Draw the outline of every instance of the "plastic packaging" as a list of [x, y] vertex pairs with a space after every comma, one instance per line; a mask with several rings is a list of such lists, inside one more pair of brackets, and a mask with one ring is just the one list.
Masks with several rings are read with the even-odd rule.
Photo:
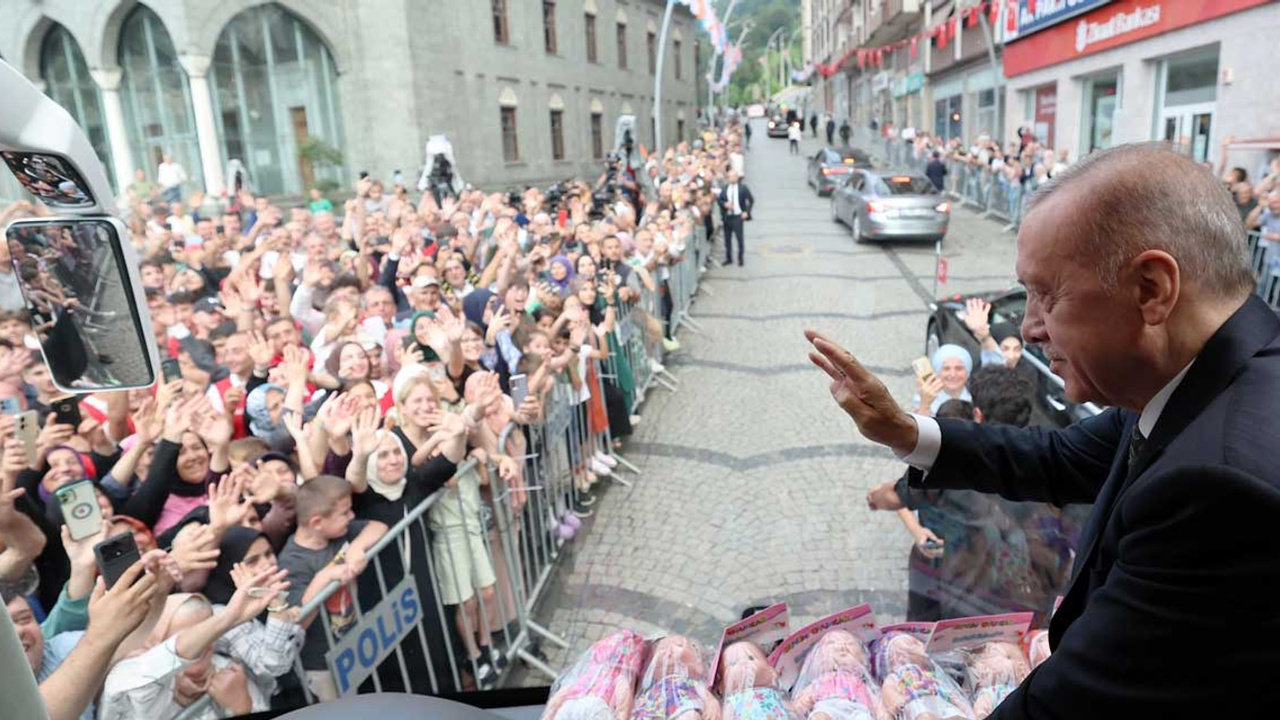
[[1031, 668], [1021, 648], [1016, 644], [1005, 642], [992, 642], [965, 653], [966, 671], [975, 718], [981, 720], [991, 714], [997, 706], [1017, 688], [1029, 673]]
[[1048, 659], [1051, 653], [1049, 642], [1049, 635], [1047, 630], [1032, 630], [1025, 635], [1022, 642], [1024, 651], [1027, 657], [1030, 667], [1034, 669]]
[[645, 640], [639, 635], [630, 631], [618, 631], [594, 643], [570, 670], [562, 675], [551, 688], [551, 697], [542, 716], [542, 720], [629, 720], [632, 710], [634, 694], [645, 650]]
[[905, 632], [895, 631], [884, 634], [874, 645], [872, 654], [874, 675], [881, 680], [881, 701], [888, 717], [897, 720], [945, 720], [954, 719], [971, 720], [973, 713], [969, 701], [956, 683], [927, 657], [924, 643], [918, 638]]
[[722, 720], [796, 720], [778, 683], [778, 673], [769, 664], [764, 652], [751, 641], [738, 641], [724, 649], [719, 665], [719, 680], [717, 687], [722, 697]]
[[811, 649], [805, 659], [793, 691], [792, 708], [800, 720], [882, 720], [887, 717], [882, 708], [879, 696], [879, 688], [871, 676], [869, 656], [865, 647], [852, 633], [842, 630], [833, 630], [824, 634]]
[[711, 692], [707, 682], [708, 652], [704, 647], [684, 636], [672, 635], [652, 643], [631, 716], [635, 720], [719, 720], [721, 712], [719, 702]]

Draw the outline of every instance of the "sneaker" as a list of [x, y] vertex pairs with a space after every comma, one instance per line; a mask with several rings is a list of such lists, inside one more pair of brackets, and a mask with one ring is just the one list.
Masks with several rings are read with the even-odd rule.
[[490, 662], [497, 668], [499, 672], [504, 671], [510, 664], [501, 651], [491, 647], [488, 653]]
[[591, 471], [599, 477], [609, 477], [612, 473], [611, 469], [597, 458], [593, 457], [590, 462]]
[[597, 451], [593, 457], [605, 465], [610, 468], [616, 468], [618, 465], [618, 461], [613, 457], [601, 451]]
[[666, 352], [670, 353], [678, 351], [681, 346], [677, 339], [671, 338], [667, 338], [663, 340], [663, 345]]
[[665, 366], [656, 359], [651, 359], [650, 364], [652, 372], [657, 373], [661, 373], [665, 371]]
[[590, 517], [594, 514], [592, 510], [584, 506], [580, 502], [578, 506], [573, 508], [572, 512], [576, 517], [585, 519]]
[[578, 505], [585, 507], [589, 507], [595, 504], [598, 498], [594, 494], [583, 492], [578, 494]]
[[638, 427], [641, 423], [642, 419], [640, 415], [631, 415], [629, 418], [630, 423], [634, 429], [634, 427]]
[[497, 684], [497, 673], [489, 661], [483, 658], [476, 658], [476, 686], [482, 690], [492, 690], [496, 688]]

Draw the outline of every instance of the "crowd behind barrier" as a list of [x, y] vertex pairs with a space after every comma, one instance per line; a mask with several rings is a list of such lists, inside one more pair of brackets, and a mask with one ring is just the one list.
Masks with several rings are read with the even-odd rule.
[[[689, 311], [712, 256], [718, 189], [731, 166], [742, 166], [740, 128], [734, 123], [653, 158], [623, 146], [600, 178], [504, 194], [459, 187], [441, 197], [361, 177], [340, 213], [317, 191], [308, 207], [284, 210], [246, 191], [221, 208], [197, 193], [170, 203], [174, 193], [140, 181], [130, 188], [125, 219], [136, 247], [160, 356], [176, 359], [182, 376], [146, 390], [95, 393], [78, 399], [79, 421], [62, 415], [21, 294], [0, 293], [0, 395], [18, 401], [0, 417], [0, 590], [44, 692], [72, 681], [101, 689], [69, 718], [205, 718], [313, 703], [355, 692], [394, 691], [439, 694], [499, 687], [517, 665], [554, 680], [540, 647], [566, 643], [533, 619], [559, 562], [608, 483], [630, 484], [641, 472], [622, 455], [647, 396], [656, 390], [679, 391], [679, 382], [662, 364], [682, 328], [698, 331]], [[76, 300], [84, 290], [62, 280], [56, 243], [34, 231], [3, 249], [0, 292], [20, 273], [29, 295], [56, 301]], [[93, 603], [94, 545], [127, 534], [143, 557], [128, 576]], [[78, 541], [67, 536], [58, 493], [74, 486], [98, 500], [94, 531]], [[122, 649], [110, 658], [89, 659], [90, 647], [114, 625]], [[127, 600], [143, 610], [114, 624], [103, 609]], [[25, 201], [0, 210], [0, 221], [46, 212]], [[38, 432], [30, 458], [22, 430], [29, 420]], [[19, 272], [5, 278], [11, 253]]]

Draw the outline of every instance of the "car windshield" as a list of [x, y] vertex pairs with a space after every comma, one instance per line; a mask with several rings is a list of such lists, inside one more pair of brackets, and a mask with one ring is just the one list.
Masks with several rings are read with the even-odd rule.
[[887, 176], [879, 178], [875, 184], [876, 193], [883, 196], [922, 195], [934, 195], [938, 193], [936, 186], [927, 178], [919, 176]]
[[[1235, 699], [1269, 696], [1228, 680], [1241, 668], [1280, 667], [1267, 588], [1280, 585], [1264, 530], [1280, 506], [1268, 410], [1267, 372], [1209, 372], [1198, 358], [1165, 412], [1219, 412], [1184, 440], [1104, 401], [1139, 409], [1151, 384], [1197, 346], [1159, 328], [1203, 314], [1137, 312], [1139, 292], [1103, 292], [1105, 269], [1141, 243], [1103, 242], [1125, 217], [1085, 222], [1103, 209], [1163, 220], [1128, 224], [1179, 261], [1179, 301], [1207, 293], [1198, 273], [1223, 273], [1255, 307], [1280, 307], [1280, 106], [1264, 41], [1280, 32], [1280, 2], [647, 0], [385, 2], [0, 0], [0, 69], [45, 105], [0, 113], [23, 134], [66, 141], [88, 159], [18, 147], [0, 126], [0, 388], [0, 588], [35, 678], [56, 689], [60, 663], [96, 684], [59, 717], [165, 720], [263, 716], [374, 692], [442, 696], [481, 706], [549, 706], [546, 720], [913, 720], [1094, 715], [1268, 717], [1278, 704], [1236, 712]], [[1079, 261], [1071, 298], [1047, 322], [1055, 342], [1024, 347], [1020, 325], [1040, 304], [1009, 284], [1033, 253]], [[159, 365], [156, 388], [118, 390], [137, 371], [121, 329]], [[110, 235], [66, 232], [91, 204], [115, 212]], [[1260, 386], [1195, 403], [1181, 399], [1236, 377]], [[1259, 322], [1251, 363], [1274, 356], [1275, 327]], [[1045, 193], [1060, 183], [1115, 188], [1096, 209], [1088, 190]], [[1197, 456], [1183, 483], [1162, 471]], [[1044, 662], [1051, 619], [1059, 655]], [[48, 356], [83, 372], [50, 372]], [[98, 393], [82, 379], [118, 379]]]

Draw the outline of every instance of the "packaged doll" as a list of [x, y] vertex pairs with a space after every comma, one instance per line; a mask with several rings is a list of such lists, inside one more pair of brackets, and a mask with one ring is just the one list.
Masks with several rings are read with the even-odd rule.
[[941, 720], [958, 719], [969, 720], [972, 716], [971, 706], [955, 682], [931, 662], [925, 652], [925, 645], [917, 638], [904, 632], [889, 632], [876, 641], [873, 653], [873, 668], [877, 677], [881, 679], [881, 701], [888, 716], [897, 720]]
[[966, 671], [972, 696], [972, 704], [975, 717], [979, 720], [988, 716], [1026, 677], [1030, 670], [1029, 663], [1018, 645], [1006, 642], [990, 642], [966, 654]]
[[542, 716], [542, 720], [630, 720], [636, 683], [639, 675], [645, 647], [644, 639], [632, 631], [618, 631], [594, 643], [573, 668], [559, 678], [553, 686], [550, 699]]
[[1051, 653], [1049, 642], [1049, 635], [1047, 630], [1031, 630], [1023, 637], [1022, 644], [1032, 670], [1048, 659]]
[[801, 720], [889, 720], [880, 705], [879, 692], [870, 674], [868, 654], [861, 642], [852, 634], [843, 630], [832, 630], [823, 635], [809, 652], [801, 668], [793, 693], [792, 709]]
[[782, 691], [778, 688], [778, 673], [770, 666], [764, 652], [751, 641], [741, 641], [731, 645], [724, 650], [719, 667], [719, 682], [717, 687], [723, 699], [722, 706], [723, 720], [795, 720]]
[[632, 713], [632, 720], [720, 720], [720, 706], [707, 684], [706, 667], [707, 653], [703, 647], [685, 636], [673, 635], [661, 639], [653, 644]]

